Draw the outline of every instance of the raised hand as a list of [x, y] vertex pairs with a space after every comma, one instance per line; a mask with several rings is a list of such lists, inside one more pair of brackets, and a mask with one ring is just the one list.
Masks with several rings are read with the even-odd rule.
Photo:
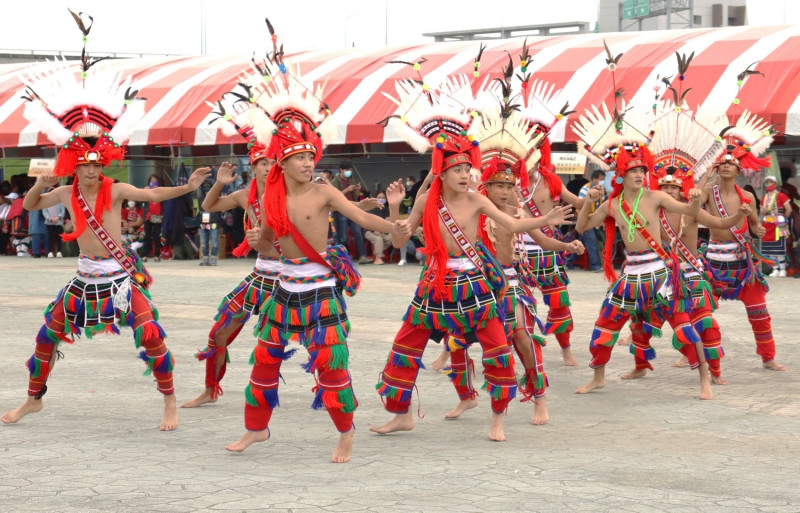
[[216, 180], [225, 186], [234, 182], [236, 177], [235, 172], [237, 166], [227, 162], [223, 162], [217, 171], [217, 176]]
[[748, 217], [752, 211], [752, 209], [749, 203], [745, 203], [743, 201], [738, 210], [740, 212], [741, 212], [743, 217]]
[[594, 202], [602, 198], [604, 194], [604, 190], [603, 190], [601, 185], [599, 186], [588, 189], [586, 198], [591, 202]]
[[211, 175], [211, 171], [210, 167], [202, 167], [195, 170], [190, 177], [187, 184], [191, 190], [197, 190], [204, 181]]
[[405, 197], [406, 192], [401, 180], [397, 180], [389, 185], [386, 190], [387, 203], [390, 205], [399, 205]]
[[574, 215], [572, 211], [573, 210], [571, 205], [567, 205], [565, 206], [561, 206], [555, 207], [548, 212], [544, 217], [547, 223], [552, 226], [557, 226], [565, 223], [566, 220], [571, 219]]
[[42, 174], [37, 177], [36, 182], [44, 188], [51, 187], [57, 185], [59, 180], [59, 177], [52, 174]]
[[357, 206], [362, 210], [367, 211], [375, 209], [382, 209], [385, 207], [375, 198], [369, 197], [357, 202]]
[[694, 188], [690, 189], [688, 198], [690, 201], [694, 201], [700, 198], [701, 197], [703, 193], [702, 189], [698, 188]]

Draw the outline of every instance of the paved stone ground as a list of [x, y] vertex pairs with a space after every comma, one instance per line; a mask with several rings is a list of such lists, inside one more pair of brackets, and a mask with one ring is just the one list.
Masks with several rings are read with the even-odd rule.
[[[714, 401], [699, 401], [696, 375], [670, 366], [677, 354], [670, 346], [670, 330], [653, 343], [659, 352], [655, 372], [641, 380], [623, 381], [617, 377], [633, 365], [625, 347], [616, 348], [608, 368], [608, 387], [586, 396], [573, 395], [574, 389], [589, 380], [588, 339], [606, 285], [599, 274], [573, 271], [571, 291], [576, 322], [573, 348], [582, 366], [565, 368], [555, 339], [544, 351], [551, 386], [549, 390], [550, 424], [531, 426], [532, 404], [513, 402], [505, 420], [507, 443], [492, 443], [487, 437], [490, 410], [484, 393], [480, 406], [453, 422], [442, 418], [457, 400], [447, 378], [431, 370], [422, 370], [418, 383], [421, 418], [413, 432], [378, 436], [367, 429], [390, 419], [373, 388], [414, 287], [419, 266], [363, 266], [363, 291], [349, 302], [353, 379], [360, 403], [352, 462], [340, 465], [328, 463], [337, 435], [325, 411], [311, 411], [313, 379], [298, 367], [303, 359], [297, 356], [284, 365], [281, 404], [271, 421], [272, 439], [241, 454], [228, 454], [223, 447], [243, 433], [242, 406], [253, 340], [249, 325], [232, 347], [224, 395], [217, 404], [180, 412], [180, 428], [167, 434], [157, 430], [162, 404], [151, 378], [143, 376], [129, 330], [120, 337], [99, 337], [62, 348], [66, 356], [51, 375], [45, 409], [15, 425], [0, 426], [0, 512], [234, 512], [274, 510], [298, 512], [405, 511], [453, 511], [798, 512], [800, 507], [797, 479], [800, 468], [800, 404], [797, 291], [800, 280], [775, 279], [769, 299], [778, 346], [778, 360], [790, 367], [788, 373], [762, 370], [741, 303], [724, 303], [719, 314], [726, 354], [722, 368], [731, 385], [714, 387]], [[203, 367], [192, 356], [204, 343], [218, 301], [247, 272], [254, 261], [224, 260], [215, 268], [199, 268], [196, 262], [166, 262], [149, 264], [156, 281], [152, 291], [177, 362], [175, 377], [179, 404], [202, 389]], [[24, 363], [31, 353], [44, 306], [73, 274], [75, 259], [41, 260], [0, 258], [0, 298], [3, 339], [1, 411], [15, 408], [25, 397], [27, 373]], [[440, 348], [433, 343], [423, 359], [429, 364]]]

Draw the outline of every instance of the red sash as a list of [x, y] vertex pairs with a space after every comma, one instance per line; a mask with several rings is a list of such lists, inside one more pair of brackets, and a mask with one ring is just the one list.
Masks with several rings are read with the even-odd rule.
[[315, 250], [290, 220], [289, 223], [289, 228], [291, 237], [297, 246], [309, 260], [329, 268], [335, 271], [332, 265], [317, 252]]
[[470, 259], [477, 269], [485, 275], [485, 265], [478, 255], [477, 251], [464, 234], [451, 214], [448, 209], [441, 196], [437, 203], [437, 207], [439, 216], [453, 238], [461, 248], [466, 257]]
[[[637, 224], [633, 224], [639, 234], [657, 255], [666, 262], [671, 260], [670, 256], [646, 228]], [[629, 219], [633, 219], [633, 213], [625, 198], [619, 203], [622, 210]]]
[[[734, 226], [729, 229], [740, 246], [750, 255], [747, 259], [749, 267], [754, 270], [751, 257], [755, 257], [756, 259], [769, 265], [774, 266], [776, 262], [765, 258], [752, 246], [750, 237], [743, 235], [749, 232], [749, 224], [746, 217], [742, 228], [738, 229]], [[722, 201], [719, 184], [712, 187], [712, 193], [715, 205], [721, 217], [730, 217]], [[746, 202], [750, 202], [745, 198], [737, 184], [736, 187], [737, 193], [740, 197], [741, 201]]]
[[662, 228], [670, 238], [675, 248], [677, 249], [683, 260], [690, 264], [697, 272], [702, 272], [702, 266], [695, 256], [691, 252], [688, 248], [675, 232], [670, 223], [663, 209], [659, 209], [659, 217]]
[[[535, 203], [533, 199], [533, 193], [532, 191], [528, 197], [524, 196], [528, 189], [521, 189], [522, 196], [523, 202], [527, 207], [533, 218], [538, 218], [542, 217], [542, 214]], [[558, 239], [555, 233], [549, 225], [544, 225], [541, 230], [548, 238]]]
[[127, 251], [119, 246], [112, 238], [95, 216], [82, 194], [80, 187], [77, 187], [77, 202], [86, 219], [88, 225], [101, 242], [106, 248], [111, 256], [119, 263], [122, 268], [134, 281], [145, 289], [149, 288], [153, 280], [143, 265], [139, 271], [134, 260]]

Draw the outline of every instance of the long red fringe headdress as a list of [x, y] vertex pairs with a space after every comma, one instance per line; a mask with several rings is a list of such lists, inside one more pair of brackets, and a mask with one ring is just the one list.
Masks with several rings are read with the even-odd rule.
[[[283, 171], [279, 164], [285, 159], [298, 153], [309, 152], [314, 154], [315, 163], [321, 159], [324, 145], [337, 134], [329, 108], [322, 100], [324, 85], [306, 85], [300, 74], [299, 66], [294, 67], [285, 61], [283, 47], [277, 45], [277, 36], [268, 18], [267, 23], [274, 49], [261, 64], [254, 63], [254, 71], [244, 74], [240, 81], [247, 90], [248, 100], [253, 102], [264, 115], [254, 115], [251, 119], [254, 134], [258, 142], [264, 145], [266, 158], [274, 159], [275, 163], [270, 170], [266, 182], [265, 192], [262, 202], [267, 225], [275, 232], [277, 238], [288, 234], [290, 225], [286, 207], [286, 186]], [[273, 73], [273, 68], [277, 68], [277, 72]]]
[[[65, 177], [73, 174], [78, 165], [92, 163], [107, 167], [112, 161], [124, 159], [125, 145], [135, 125], [144, 115], [144, 100], [135, 96], [139, 92], [133, 89], [130, 79], [92, 66], [105, 58], [91, 59], [87, 56], [85, 47], [94, 19], [82, 13], [78, 14], [69, 11], [82, 33], [84, 46], [80, 63], [55, 60], [49, 70], [37, 73], [22, 73], [25, 89], [23, 97], [27, 102], [23, 115], [51, 140], [59, 149], [54, 172], [56, 176]], [[78, 179], [75, 175], [71, 204], [74, 216], [75, 232], [62, 235], [64, 240], [74, 240], [84, 232], [86, 220], [77, 202]], [[102, 223], [103, 211], [111, 209], [111, 179], [100, 175], [101, 187], [96, 201], [94, 215]]]
[[[389, 99], [398, 105], [398, 113], [380, 122], [388, 127], [421, 154], [431, 150], [431, 173], [437, 177], [450, 168], [460, 164], [469, 164], [475, 174], [479, 173], [481, 162], [481, 151], [478, 140], [473, 133], [476, 127], [474, 120], [479, 114], [473, 110], [475, 103], [471, 82], [464, 74], [449, 77], [435, 87], [426, 84], [418, 70], [423, 60], [412, 65], [419, 76], [419, 80], [399, 80], [395, 84], [397, 98], [384, 93]], [[448, 250], [439, 230], [438, 202], [442, 192], [442, 183], [440, 179], [434, 179], [428, 192], [422, 222], [426, 243], [423, 252], [429, 256], [428, 272], [432, 283], [434, 296], [440, 299], [445, 291], [445, 277], [453, 271], [447, 269]], [[477, 75], [480, 52], [475, 67]]]

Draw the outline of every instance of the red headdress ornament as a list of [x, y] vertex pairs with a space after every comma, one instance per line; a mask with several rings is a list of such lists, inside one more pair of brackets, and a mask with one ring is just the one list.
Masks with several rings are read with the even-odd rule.
[[[612, 192], [608, 199], [619, 197], [623, 190], [623, 176], [631, 169], [644, 166], [647, 176], [653, 170], [654, 158], [648, 146], [656, 133], [649, 128], [653, 120], [653, 113], [636, 111], [626, 106], [622, 96], [622, 90], [615, 87], [613, 113], [604, 102], [600, 109], [596, 106], [592, 106], [572, 125], [572, 129], [582, 142], [578, 147], [579, 151], [605, 171], [615, 170], [615, 177], [612, 181]], [[605, 219], [606, 245], [603, 253], [605, 277], [611, 282], [617, 278], [611, 262], [613, 249], [615, 224], [613, 217], [609, 216]], [[606, 45], [608, 69], [612, 72], [612, 80], [622, 53], [614, 57]]]
[[[247, 100], [258, 108], [250, 111], [261, 113], [253, 116], [251, 125], [258, 143], [266, 149], [257, 148], [255, 156], [251, 147], [251, 159], [263, 153], [266, 157], [276, 161], [268, 174], [263, 202], [266, 222], [279, 238], [289, 233], [289, 219], [286, 210], [286, 188], [284, 176], [280, 163], [295, 154], [309, 152], [313, 153], [315, 163], [321, 159], [325, 140], [333, 137], [335, 128], [330, 117], [330, 110], [322, 100], [323, 86], [307, 86], [300, 75], [299, 67], [293, 67], [285, 62], [283, 46], [278, 47], [276, 35], [270, 21], [266, 20], [273, 44], [273, 50], [262, 64], [254, 62], [254, 71], [245, 74], [240, 80], [247, 93]], [[279, 71], [273, 75], [271, 66]]]

